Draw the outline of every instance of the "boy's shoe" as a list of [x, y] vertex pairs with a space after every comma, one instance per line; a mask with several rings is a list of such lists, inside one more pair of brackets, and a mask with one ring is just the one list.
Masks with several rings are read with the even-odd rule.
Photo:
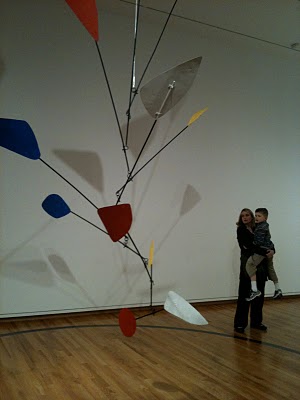
[[276, 290], [275, 291], [273, 297], [273, 299], [279, 299], [283, 297], [282, 290], [280, 289]]
[[251, 325], [251, 328], [257, 329], [263, 331], [267, 331], [267, 326], [261, 323], [262, 324], [256, 325], [252, 325], [251, 323], [250, 327]]
[[259, 290], [255, 291], [251, 290], [250, 292], [250, 295], [247, 299], [246, 297], [246, 301], [251, 301], [255, 299], [257, 297], [261, 296], [261, 292]]
[[240, 333], [244, 333], [244, 327], [239, 327], [241, 326], [237, 327], [234, 328], [235, 332]]

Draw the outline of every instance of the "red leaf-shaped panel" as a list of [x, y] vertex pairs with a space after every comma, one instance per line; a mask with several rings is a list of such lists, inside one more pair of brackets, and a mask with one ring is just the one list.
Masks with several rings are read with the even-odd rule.
[[121, 330], [124, 335], [125, 336], [129, 337], [133, 336], [136, 330], [136, 320], [133, 314], [129, 309], [125, 308], [124, 308], [120, 311], [119, 316], [119, 325]]
[[96, 0], [66, 0], [67, 3], [76, 15], [81, 22], [96, 41], [98, 41], [99, 37], [98, 26], [98, 16], [96, 4]]
[[112, 241], [116, 242], [126, 235], [131, 227], [132, 221], [132, 213], [130, 204], [121, 204], [117, 205], [105, 207], [98, 209], [98, 214], [106, 229]]

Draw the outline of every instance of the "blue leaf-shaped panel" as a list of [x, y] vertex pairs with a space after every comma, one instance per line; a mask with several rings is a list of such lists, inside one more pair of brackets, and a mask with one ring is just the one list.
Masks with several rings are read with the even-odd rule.
[[69, 207], [65, 202], [59, 195], [55, 194], [50, 194], [50, 195], [46, 197], [42, 204], [43, 209], [51, 216], [55, 218], [61, 218], [69, 214], [71, 211]]
[[6, 119], [0, 118], [0, 146], [23, 156], [30, 159], [35, 160], [39, 159], [41, 154], [39, 149], [38, 144], [33, 131], [30, 126], [27, 122], [22, 120]]

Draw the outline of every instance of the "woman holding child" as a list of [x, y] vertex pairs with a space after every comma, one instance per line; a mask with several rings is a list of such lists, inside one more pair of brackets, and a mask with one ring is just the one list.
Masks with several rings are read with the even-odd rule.
[[[264, 301], [264, 297], [265, 283], [267, 279], [267, 258], [264, 258], [262, 262], [257, 266], [256, 278], [257, 280], [257, 289], [261, 292], [261, 296], [257, 297], [251, 302], [247, 301], [246, 299], [249, 295], [251, 287], [251, 282], [245, 267], [248, 259], [254, 253], [253, 237], [254, 239], [255, 220], [253, 212], [249, 209], [245, 208], [241, 211], [237, 225], [237, 239], [241, 250], [240, 263], [240, 276], [237, 306], [234, 321], [234, 328], [236, 332], [243, 333], [248, 324], [248, 320], [249, 308], [250, 310], [250, 324], [251, 328], [259, 329], [266, 332], [267, 328], [262, 322], [263, 320], [263, 314], [262, 310]], [[272, 250], [268, 252], [267, 257], [272, 257], [274, 253]]]

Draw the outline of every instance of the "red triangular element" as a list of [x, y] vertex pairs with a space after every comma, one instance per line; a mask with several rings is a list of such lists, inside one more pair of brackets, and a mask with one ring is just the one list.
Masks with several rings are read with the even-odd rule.
[[116, 242], [126, 235], [131, 227], [132, 221], [132, 213], [130, 204], [122, 204], [118, 205], [110, 206], [98, 209], [98, 214], [106, 229], [112, 241]]
[[96, 41], [98, 41], [99, 37], [98, 28], [98, 16], [96, 4], [96, 0], [66, 0], [67, 3], [76, 15], [81, 22]]
[[136, 320], [133, 314], [129, 309], [125, 308], [124, 308], [120, 311], [119, 316], [119, 325], [122, 332], [124, 336], [130, 337], [133, 336], [136, 330]]

